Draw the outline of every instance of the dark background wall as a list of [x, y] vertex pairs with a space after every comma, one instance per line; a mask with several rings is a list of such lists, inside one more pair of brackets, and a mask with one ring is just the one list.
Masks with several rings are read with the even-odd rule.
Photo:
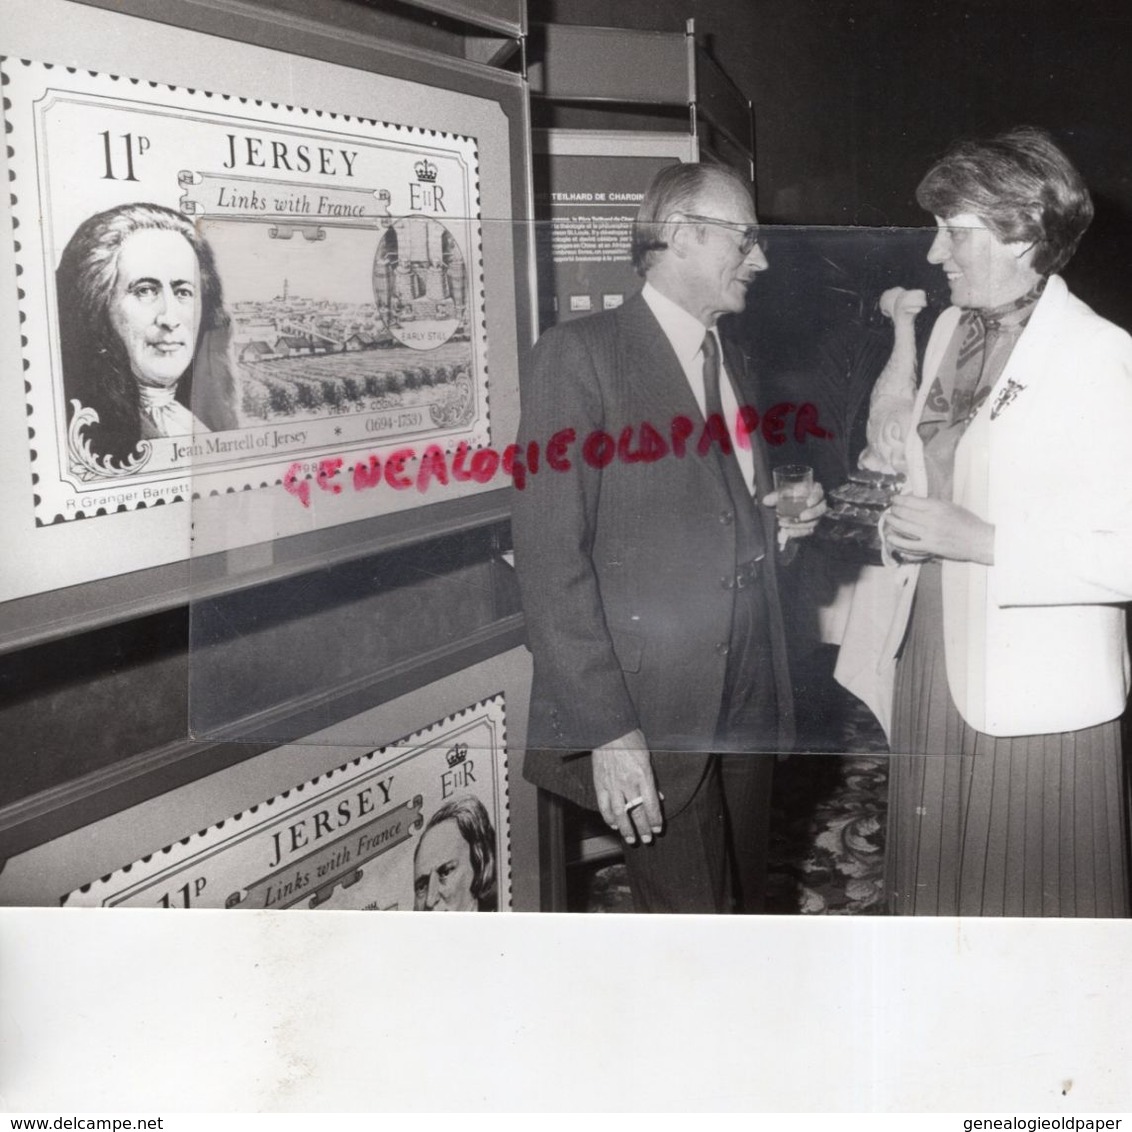
[[1132, 265], [1132, 170], [1129, 111], [1132, 101], [1132, 5], [1125, 0], [1083, 0], [1074, 4], [1032, 0], [620, 0], [530, 0], [531, 19], [679, 30], [690, 15], [716, 58], [755, 103], [758, 204], [763, 221], [781, 224], [915, 225], [930, 223], [913, 202], [914, 187], [934, 156], [959, 136], [989, 134], [1024, 122], [1049, 128], [1078, 164], [1096, 196], [1097, 220], [1068, 274], [1072, 286], [1103, 314], [1132, 327], [1132, 289], [1124, 285]]

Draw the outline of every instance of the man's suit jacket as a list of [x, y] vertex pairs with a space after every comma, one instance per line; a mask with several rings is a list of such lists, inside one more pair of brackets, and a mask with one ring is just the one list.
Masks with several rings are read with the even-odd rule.
[[[674, 350], [639, 293], [618, 309], [554, 327], [541, 337], [522, 385], [521, 443], [546, 443], [562, 430], [573, 429], [569, 471], [554, 470], [544, 461], [513, 499], [514, 546], [534, 669], [525, 774], [532, 782], [594, 808], [590, 751], [638, 727], [644, 732], [668, 813], [676, 813], [688, 799], [703, 775], [722, 701], [734, 592], [727, 584], [735, 573], [736, 529], [731, 500], [715, 455], [696, 454], [704, 421]], [[776, 749], [787, 749], [793, 738], [792, 704], [775, 569], [775, 519], [771, 511], [753, 501], [769, 547], [764, 570], [780, 719]], [[582, 458], [584, 439], [598, 429], [619, 440], [624, 429], [633, 429], [627, 452], [636, 453], [643, 422], [652, 425], [670, 450], [653, 461], [628, 462], [619, 455], [600, 469]], [[725, 345], [725, 363], [738, 387], [740, 402], [758, 406], [741, 354]], [[682, 416], [696, 425], [683, 457], [671, 450], [671, 423]], [[759, 491], [771, 484], [761, 438], [752, 437]]]
[[[1115, 719], [1124, 709], [1130, 684], [1124, 610], [1117, 604], [1132, 598], [1132, 338], [1071, 295], [1062, 279], [1053, 275], [1006, 366], [957, 448], [952, 501], [996, 526], [994, 566], [948, 561], [943, 566], [944, 635], [947, 676], [953, 702], [973, 728], [996, 737], [1067, 732]], [[872, 568], [854, 599], [836, 678], [881, 712], [888, 710], [897, 655], [911, 608], [919, 567]], [[910, 492], [928, 494], [923, 449], [916, 425], [962, 311], [953, 307], [940, 316], [930, 338], [907, 446]]]

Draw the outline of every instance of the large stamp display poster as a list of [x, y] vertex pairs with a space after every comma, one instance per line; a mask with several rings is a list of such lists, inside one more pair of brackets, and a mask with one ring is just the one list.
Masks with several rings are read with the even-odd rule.
[[[5, 140], [0, 167], [9, 191], [0, 204], [0, 455], [0, 535], [13, 552], [0, 559], [0, 601], [30, 598], [14, 611], [20, 633], [37, 632], [57, 611], [37, 595], [72, 588], [60, 607], [70, 616], [102, 617], [182, 599], [192, 578], [223, 587], [234, 575], [377, 545], [431, 524], [427, 515], [472, 512], [505, 482], [459, 472], [508, 448], [518, 425], [518, 372], [531, 314], [526, 188], [528, 166], [524, 84], [517, 74], [276, 13], [184, 0], [187, 27], [171, 26], [162, 0], [136, 0], [141, 16], [65, 0], [6, 0], [0, 34]], [[424, 494], [414, 488], [425, 464], [434, 472]], [[117, 580], [143, 570], [128, 588]]]
[[242, 909], [316, 909], [474, 911], [511, 909], [510, 842], [504, 695], [499, 692], [395, 743], [366, 753], [67, 895], [66, 906], [192, 907]]
[[273, 104], [9, 57], [2, 65], [19, 249], [28, 416], [32, 424], [36, 524], [68, 522], [278, 482], [297, 464], [310, 469], [325, 454], [378, 453], [408, 440], [481, 447], [490, 434], [475, 139], [393, 123]]

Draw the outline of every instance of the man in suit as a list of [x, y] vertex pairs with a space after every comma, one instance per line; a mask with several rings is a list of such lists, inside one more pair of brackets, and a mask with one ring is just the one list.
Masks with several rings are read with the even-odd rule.
[[[517, 482], [512, 513], [516, 560], [534, 665], [526, 775], [533, 783], [599, 812], [623, 838], [635, 906], [642, 911], [721, 912], [762, 908], [773, 754], [792, 745], [793, 713], [776, 576], [776, 523], [766, 497], [772, 481], [755, 420], [759, 402], [741, 354], [720, 340], [715, 323], [725, 313], [742, 311], [753, 277], [766, 268], [748, 185], [725, 167], [691, 164], [662, 169], [646, 193], [633, 230], [634, 261], [646, 285], [620, 308], [553, 328], [541, 337], [522, 385], [521, 452], [539, 442], [546, 463]], [[808, 534], [824, 506], [817, 487], [802, 518], [784, 527], [787, 535]]]

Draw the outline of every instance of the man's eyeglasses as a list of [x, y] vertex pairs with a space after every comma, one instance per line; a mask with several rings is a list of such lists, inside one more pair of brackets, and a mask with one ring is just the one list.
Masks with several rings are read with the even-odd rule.
[[739, 250], [742, 255], [747, 256], [760, 241], [760, 228], [756, 225], [743, 225], [697, 214], [682, 213], [687, 219], [716, 226], [727, 228], [740, 234]]

